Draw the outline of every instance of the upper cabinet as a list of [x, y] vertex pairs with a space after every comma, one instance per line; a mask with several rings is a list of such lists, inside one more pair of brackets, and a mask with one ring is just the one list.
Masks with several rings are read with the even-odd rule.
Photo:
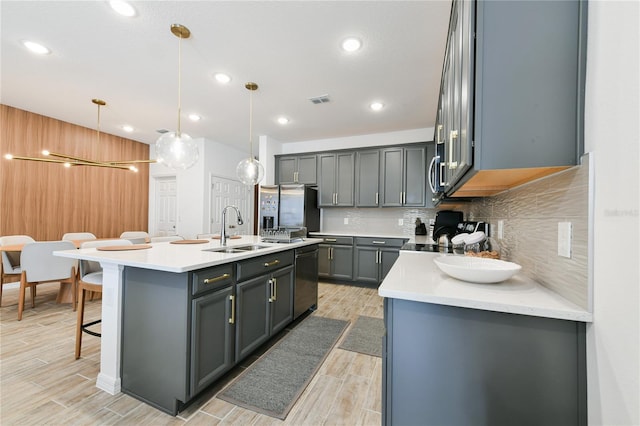
[[577, 0], [557, 1], [453, 1], [447, 45], [444, 61], [435, 133], [438, 160], [431, 163], [429, 180], [433, 189], [440, 189], [440, 197], [462, 197], [487, 196], [575, 165], [583, 151], [584, 82], [586, 63], [586, 2]]
[[380, 184], [379, 180], [380, 172], [380, 149], [373, 149], [371, 150], [362, 150], [356, 152], [356, 207], [379, 207], [379, 188]]
[[418, 146], [381, 149], [381, 206], [386, 207], [424, 207], [426, 195], [426, 146], [422, 144]]
[[292, 184], [296, 183], [313, 185], [317, 183], [317, 159], [315, 154], [304, 154], [306, 155], [286, 156], [277, 157], [277, 175], [279, 184]]
[[318, 154], [319, 174], [319, 182], [318, 207], [345, 207], [354, 206], [354, 192], [355, 152], [337, 152], [335, 153], [326, 153]]

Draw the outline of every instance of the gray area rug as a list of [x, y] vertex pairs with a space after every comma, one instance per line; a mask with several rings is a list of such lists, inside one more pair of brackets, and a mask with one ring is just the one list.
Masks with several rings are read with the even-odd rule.
[[285, 419], [291, 408], [319, 369], [327, 355], [334, 346], [350, 322], [311, 315], [306, 318], [245, 371], [217, 396], [221, 399], [257, 412], [281, 419]]
[[382, 353], [382, 338], [385, 332], [383, 319], [364, 316], [359, 316], [338, 348], [374, 356], [381, 357]]

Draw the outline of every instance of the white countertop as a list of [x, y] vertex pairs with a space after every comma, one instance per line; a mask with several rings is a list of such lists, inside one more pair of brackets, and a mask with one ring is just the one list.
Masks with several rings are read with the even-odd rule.
[[398, 259], [379, 288], [379, 295], [383, 297], [476, 309], [551, 318], [584, 322], [593, 322], [593, 314], [570, 302], [554, 292], [530, 279], [521, 273], [501, 283], [489, 284], [471, 283], [455, 279], [442, 272], [433, 261], [434, 257], [444, 255], [440, 253], [401, 251]]
[[239, 239], [228, 239], [226, 246], [230, 248], [234, 246], [257, 245], [268, 247], [263, 249], [241, 253], [225, 253], [205, 251], [209, 249], [221, 248], [220, 240], [209, 240], [210, 242], [202, 244], [172, 244], [168, 242], [151, 243], [151, 248], [147, 249], [123, 251], [99, 251], [94, 248], [60, 251], [54, 253], [59, 256], [111, 263], [121, 265], [179, 273], [236, 261], [313, 244], [323, 241], [318, 239], [308, 238], [301, 242], [289, 243], [263, 243], [260, 236], [243, 236]]

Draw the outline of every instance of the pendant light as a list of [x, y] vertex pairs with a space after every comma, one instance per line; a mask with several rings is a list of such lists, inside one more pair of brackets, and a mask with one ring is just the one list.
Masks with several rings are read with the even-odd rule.
[[171, 31], [175, 36], [179, 38], [178, 61], [178, 113], [177, 130], [174, 132], [167, 132], [160, 136], [156, 142], [156, 153], [157, 161], [172, 169], [187, 169], [194, 165], [197, 161], [199, 156], [197, 145], [189, 135], [181, 132], [181, 46], [182, 40], [190, 37], [190, 30], [181, 24], [171, 24]]
[[[20, 160], [35, 161], [51, 163], [57, 163], [69, 168], [73, 166], [87, 166], [129, 170], [136, 172], [139, 171], [135, 164], [146, 163], [155, 163], [157, 160], [129, 160], [107, 161], [96, 161], [70, 155], [52, 152], [44, 149], [41, 153], [46, 157], [54, 157], [52, 158], [43, 158], [33, 157], [15, 156], [11, 154], [6, 154], [5, 158], [9, 160]], [[97, 105], [97, 141], [98, 149], [101, 149], [100, 138], [100, 115], [101, 107], [106, 106], [106, 101], [99, 99], [92, 99], [92, 103]]]
[[264, 168], [260, 162], [256, 160], [253, 156], [252, 129], [252, 111], [253, 107], [252, 98], [253, 92], [258, 89], [258, 85], [253, 82], [247, 82], [244, 87], [250, 91], [249, 137], [250, 154], [249, 158], [241, 161], [236, 168], [237, 175], [240, 181], [246, 185], [254, 186], [264, 178]]

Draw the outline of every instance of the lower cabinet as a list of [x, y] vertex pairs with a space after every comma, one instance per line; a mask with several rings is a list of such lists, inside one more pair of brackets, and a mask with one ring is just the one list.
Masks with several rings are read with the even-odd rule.
[[382, 425], [587, 425], [587, 417], [585, 324], [580, 322], [472, 309], [387, 298], [384, 302], [384, 317], [386, 332], [383, 338], [382, 383]]
[[245, 260], [190, 272], [178, 273], [128, 267], [124, 271], [122, 326], [121, 379], [122, 391], [174, 416], [191, 400], [273, 335], [293, 321], [294, 280], [294, 250], [287, 250]]
[[240, 361], [264, 343], [273, 335], [281, 330], [293, 320], [293, 304], [294, 270], [293, 264], [274, 272], [253, 278], [237, 284], [236, 290], [238, 303], [236, 331], [236, 361]]
[[319, 244], [318, 261], [318, 276], [322, 278], [351, 281], [353, 278], [353, 237], [341, 237], [325, 236], [322, 243]]
[[360, 237], [355, 239], [355, 256], [354, 260], [355, 280], [359, 282], [366, 282], [378, 284], [381, 283], [399, 256], [399, 250], [406, 240], [394, 238], [378, 238]]
[[232, 285], [217, 291], [192, 300], [192, 314], [191, 337], [192, 346], [190, 376], [190, 394], [195, 395], [204, 389], [234, 365], [234, 325], [234, 293]]

